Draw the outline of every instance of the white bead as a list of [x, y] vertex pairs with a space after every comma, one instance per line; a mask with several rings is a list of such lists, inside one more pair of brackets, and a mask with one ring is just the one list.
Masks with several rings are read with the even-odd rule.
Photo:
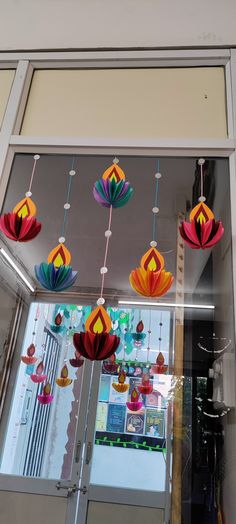
[[59, 243], [64, 243], [65, 241], [65, 237], [61, 236], [63, 237], [59, 237], [58, 239]]
[[69, 208], [70, 210], [70, 206], [71, 207], [69, 203], [65, 203], [64, 205], [64, 209], [68, 210]]
[[153, 207], [152, 210], [153, 213], [156, 214], [159, 212], [159, 208], [157, 207]]
[[31, 197], [32, 196], [32, 192], [31, 191], [27, 191], [25, 194], [26, 197]]
[[203, 165], [205, 163], [205, 159], [201, 158], [198, 160], [198, 165]]
[[113, 160], [113, 164], [118, 164], [119, 162], [119, 160], [116, 156]]
[[76, 173], [76, 171], [74, 170], [70, 170], [69, 173], [70, 176], [74, 176]]
[[198, 199], [199, 202], [205, 202], [206, 201], [206, 197], [204, 196], [200, 196]]
[[40, 155], [36, 154], [35, 156], [34, 154], [34, 160], [36, 160], [40, 159]]
[[105, 237], [110, 237], [112, 235], [112, 231], [110, 230], [106, 230], [105, 233]]
[[162, 176], [162, 174], [158, 172], [155, 174], [155, 178], [158, 179], [160, 179]]
[[106, 274], [108, 272], [108, 268], [104, 266], [100, 268], [100, 273], [102, 274]]
[[157, 246], [157, 242], [153, 240], [153, 241], [150, 242], [150, 246], [152, 247], [156, 247]]
[[100, 297], [97, 301], [97, 305], [100, 306], [98, 305], [103, 305], [105, 303], [105, 299], [102, 297]]

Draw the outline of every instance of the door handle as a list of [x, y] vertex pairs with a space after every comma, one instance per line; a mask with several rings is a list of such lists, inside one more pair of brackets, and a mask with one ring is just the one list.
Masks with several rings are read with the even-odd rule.
[[79, 439], [76, 446], [75, 461], [77, 463], [78, 463], [80, 458], [81, 446], [81, 442]]
[[87, 465], [90, 463], [92, 452], [92, 443], [90, 442], [88, 442], [87, 447], [86, 453], [86, 457], [85, 461]]

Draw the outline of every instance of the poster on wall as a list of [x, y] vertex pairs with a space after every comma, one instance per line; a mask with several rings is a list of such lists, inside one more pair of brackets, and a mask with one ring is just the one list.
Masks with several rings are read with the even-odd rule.
[[107, 431], [110, 432], [123, 433], [124, 431], [125, 421], [126, 407], [125, 405], [117, 404], [109, 404], [108, 406], [107, 427]]
[[96, 424], [96, 431], [106, 431], [107, 423], [108, 408], [108, 404], [104, 402], [99, 402], [98, 405], [97, 409]]
[[136, 434], [140, 435], [144, 434], [144, 423], [145, 411], [143, 410], [138, 411], [140, 412], [135, 413], [131, 411], [127, 411], [126, 423], [126, 427], [125, 431], [128, 433]]
[[99, 402], [108, 402], [109, 400], [110, 391], [111, 377], [108, 375], [102, 375], [101, 377], [99, 391]]
[[159, 410], [148, 408], [146, 410], [145, 435], [156, 438], [164, 438], [165, 434], [165, 411], [163, 410]]

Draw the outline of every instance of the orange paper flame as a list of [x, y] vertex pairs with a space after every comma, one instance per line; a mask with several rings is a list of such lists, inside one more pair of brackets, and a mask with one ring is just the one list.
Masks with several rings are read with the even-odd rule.
[[104, 308], [103, 306], [97, 306], [91, 313], [87, 319], [85, 323], [85, 329], [91, 333], [96, 334], [109, 333], [112, 327], [111, 320], [108, 314]]
[[162, 352], [159, 352], [159, 353], [156, 359], [156, 364], [163, 365], [165, 361]]
[[138, 333], [142, 333], [143, 329], [144, 329], [144, 325], [142, 321], [143, 320], [140, 320], [137, 325], [136, 328], [136, 332]]
[[121, 180], [125, 180], [125, 175], [122, 169], [116, 164], [112, 164], [108, 169], [106, 169], [102, 176], [103, 179], [110, 179], [110, 181], [114, 180], [117, 183], [121, 181]]
[[35, 352], [35, 346], [32, 342], [29, 347], [27, 349], [27, 353], [28, 357], [33, 357], [33, 356]]
[[137, 402], [139, 398], [139, 394], [136, 388], [134, 388], [131, 394], [131, 402]]
[[48, 383], [46, 383], [43, 389], [43, 395], [50, 395], [51, 391], [51, 385]]
[[210, 208], [205, 204], [202, 202], [199, 203], [199, 204], [194, 207], [190, 213], [189, 217], [191, 222], [195, 220], [201, 224], [207, 222], [208, 220], [212, 220], [214, 219], [214, 215]]
[[61, 378], [66, 379], [68, 378], [68, 371], [67, 364], [66, 366], [65, 364], [61, 370]]
[[125, 382], [126, 378], [126, 374], [124, 370], [123, 370], [119, 373], [118, 377], [118, 381], [121, 385], [122, 384]]
[[31, 216], [31, 217], [36, 215], [36, 211], [37, 211], [36, 207], [33, 201], [29, 197], [25, 197], [18, 203], [16, 205], [13, 210], [13, 213], [16, 213], [18, 216], [23, 218]]
[[150, 248], [143, 256], [141, 259], [141, 267], [147, 271], [148, 270], [154, 272], [160, 271], [160, 270], [164, 268], [164, 259], [163, 257], [156, 248]]
[[64, 245], [65, 244], [60, 243], [50, 252], [47, 259], [48, 263], [53, 263], [56, 268], [58, 268], [63, 265], [69, 265], [71, 260], [71, 255], [69, 251]]
[[36, 375], [42, 375], [43, 371], [44, 371], [44, 367], [43, 362], [40, 362], [37, 367], [36, 370]]

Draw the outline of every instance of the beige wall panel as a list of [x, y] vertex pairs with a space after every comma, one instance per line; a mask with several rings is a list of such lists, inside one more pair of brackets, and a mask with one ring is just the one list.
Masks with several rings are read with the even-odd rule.
[[85, 137], [114, 138], [222, 138], [227, 136], [225, 101], [225, 90], [224, 69], [220, 67], [214, 68], [143, 69], [129, 70], [44, 70], [35, 72], [29, 97], [21, 134], [28, 135], [81, 136]]
[[65, 524], [67, 502], [66, 498], [29, 494], [9, 492], [0, 492], [0, 520], [1, 524]]
[[95, 502], [90, 502], [88, 508], [87, 520], [87, 524], [128, 524], [132, 523], [139, 524], [143, 524], [144, 522], [150, 524], [164, 524], [164, 514], [163, 510], [158, 509], [116, 504]]
[[7, 103], [11, 89], [12, 83], [14, 78], [15, 72], [14, 70], [0, 70], [0, 128], [1, 126], [4, 115]]

